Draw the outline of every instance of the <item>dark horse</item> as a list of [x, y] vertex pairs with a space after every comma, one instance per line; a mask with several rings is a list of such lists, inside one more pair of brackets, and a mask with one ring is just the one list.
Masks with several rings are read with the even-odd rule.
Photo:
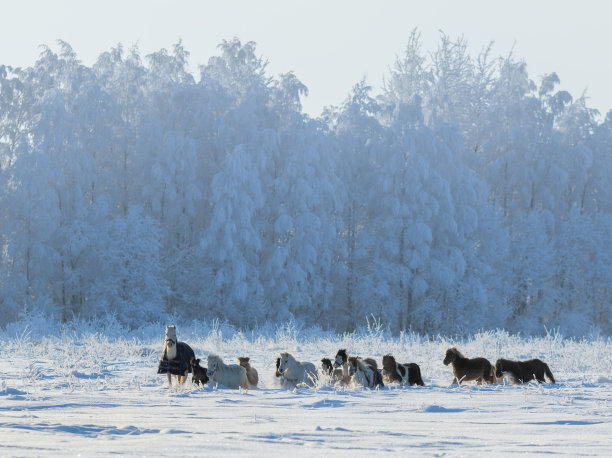
[[504, 374], [510, 375], [517, 383], [525, 383], [534, 379], [535, 379], [540, 383], [545, 383], [545, 374], [554, 385], [555, 379], [547, 364], [538, 359], [532, 359], [524, 361], [514, 361], [503, 359], [498, 359], [495, 366], [496, 368], [496, 378], [502, 378]]
[[276, 360], [275, 367], [276, 365], [275, 376], [277, 377], [281, 377], [282, 375], [282, 371], [281, 373], [279, 369], [280, 365], [280, 358], [279, 356]]
[[329, 358], [321, 358], [322, 367], [322, 371], [324, 374], [329, 376], [332, 382], [338, 382], [336, 381], [344, 382], [343, 377], [343, 372], [342, 368], [334, 369], [332, 362]]
[[207, 368], [199, 366], [201, 360], [192, 357], [190, 361], [190, 365], [192, 370], [192, 383], [199, 385], [200, 383], [205, 384], [210, 380], [207, 374]]
[[183, 342], [178, 342], [176, 335], [176, 326], [166, 326], [165, 342], [161, 360], [159, 361], [158, 373], [166, 373], [168, 378], [168, 382], [171, 386], [171, 375], [175, 375], [180, 384], [184, 384], [187, 378], [188, 373], [193, 372], [190, 364], [191, 358], [195, 358], [194, 352], [189, 345]]
[[495, 384], [496, 380], [493, 367], [487, 359], [481, 357], [470, 359], [463, 356], [454, 346], [447, 350], [443, 361], [444, 365], [452, 364], [454, 376], [453, 384], [459, 384], [465, 381], [476, 381], [480, 384], [488, 383], [489, 384]]
[[412, 386], [414, 385], [425, 386], [421, 376], [420, 367], [415, 363], [407, 363], [401, 364], [396, 362], [395, 358], [392, 355], [388, 354], [383, 357], [382, 363], [383, 365], [383, 374], [389, 382], [397, 382], [403, 385], [408, 385]]

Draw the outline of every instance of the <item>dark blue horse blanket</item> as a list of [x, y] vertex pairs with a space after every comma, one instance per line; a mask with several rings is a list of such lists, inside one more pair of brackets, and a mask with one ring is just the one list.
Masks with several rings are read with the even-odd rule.
[[167, 360], [165, 351], [161, 360], [160, 359], [157, 374], [168, 373], [175, 375], [184, 375], [187, 370], [190, 374], [192, 371], [190, 363], [191, 358], [195, 358], [194, 352], [190, 346], [183, 342], [177, 342], [177, 354], [175, 358], [171, 360]]

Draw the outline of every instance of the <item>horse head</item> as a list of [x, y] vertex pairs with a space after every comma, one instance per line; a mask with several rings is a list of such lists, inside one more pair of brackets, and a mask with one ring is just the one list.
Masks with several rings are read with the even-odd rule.
[[382, 362], [383, 366], [383, 372], [386, 373], [391, 373], [395, 371], [396, 369], [396, 361], [395, 359], [392, 355], [388, 354], [383, 356]]
[[217, 370], [219, 363], [220, 358], [216, 355], [212, 354], [210, 354], [207, 359], [208, 366], [207, 369], [207, 373], [209, 377], [212, 377]]
[[278, 373], [283, 374], [290, 370], [295, 364], [296, 360], [295, 359], [292, 355], [287, 352], [284, 352], [280, 353], [280, 361], [278, 367]]
[[462, 357], [462, 356], [459, 352], [455, 347], [450, 347], [452, 348], [447, 349], [443, 363], [445, 365], [449, 365], [449, 364], [454, 362], [458, 359]]
[[346, 363], [348, 358], [347, 354], [346, 349], [340, 349], [337, 353], [335, 357], [334, 364], [333, 364], [336, 368], [341, 366], [345, 364]]

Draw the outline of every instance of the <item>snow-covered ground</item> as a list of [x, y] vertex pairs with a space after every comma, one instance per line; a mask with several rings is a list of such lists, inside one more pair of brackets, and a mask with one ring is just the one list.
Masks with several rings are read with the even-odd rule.
[[[264, 335], [222, 330], [217, 326], [182, 330], [179, 323], [179, 339], [190, 343], [200, 358], [214, 351], [228, 362], [245, 353], [260, 373], [260, 389], [245, 391], [228, 390], [221, 387], [185, 385], [168, 387], [165, 376], [155, 374], [163, 340], [163, 325], [120, 337], [113, 331], [72, 330], [45, 337], [36, 337], [32, 331], [11, 329], [0, 334], [2, 349], [0, 365], [0, 456], [99, 455], [193, 456], [250, 455], [307, 456], [315, 453], [365, 456], [377, 453], [425, 456], [499, 456], [507, 454], [586, 456], [608, 456], [612, 448], [612, 341], [604, 338], [569, 340], [553, 334], [542, 338], [523, 338], [502, 332], [481, 333], [465, 340], [429, 339], [414, 335], [388, 336], [378, 330], [339, 336], [328, 333], [282, 328]], [[317, 363], [324, 356], [333, 357], [339, 348], [380, 360], [388, 351], [403, 361], [419, 363], [426, 386], [418, 388], [387, 387], [377, 391], [321, 385], [316, 388], [281, 389], [274, 376], [274, 362], [280, 350], [289, 350], [299, 359]], [[442, 364], [444, 350], [454, 343], [468, 356], [483, 356], [494, 362], [499, 357], [518, 359], [538, 357], [548, 362], [559, 383], [542, 385], [451, 386], [451, 369]]]

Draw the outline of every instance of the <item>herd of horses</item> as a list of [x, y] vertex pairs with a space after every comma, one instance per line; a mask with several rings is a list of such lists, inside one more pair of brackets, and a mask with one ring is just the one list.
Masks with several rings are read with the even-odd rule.
[[[345, 349], [340, 349], [334, 359], [323, 358], [318, 369], [313, 363], [297, 361], [289, 352], [281, 352], [277, 358], [275, 375], [282, 386], [294, 388], [301, 386], [313, 386], [321, 381], [333, 384], [374, 388], [384, 387], [384, 383], [397, 383], [404, 386], [424, 386], [419, 365], [415, 363], [398, 363], [391, 354], [383, 356], [381, 369], [375, 359], [349, 355]], [[226, 364], [218, 355], [210, 354], [207, 358], [207, 367], [202, 367], [190, 346], [177, 340], [175, 326], [167, 326], [162, 358], [159, 363], [158, 373], [166, 373], [170, 386], [173, 374], [182, 385], [191, 372], [193, 383], [202, 384], [212, 381], [227, 388], [246, 389], [257, 387], [259, 378], [257, 370], [251, 366], [249, 357], [238, 357], [239, 364]], [[485, 357], [468, 358], [461, 354], [456, 347], [451, 347], [446, 352], [443, 364], [452, 366], [454, 379], [452, 383], [458, 385], [464, 382], [473, 381], [479, 384], [495, 384], [505, 378], [511, 383], [526, 383], [533, 380], [544, 384], [547, 378], [552, 384], [556, 383], [553, 375], [546, 363], [538, 359], [519, 361], [500, 359], [493, 366]]]

